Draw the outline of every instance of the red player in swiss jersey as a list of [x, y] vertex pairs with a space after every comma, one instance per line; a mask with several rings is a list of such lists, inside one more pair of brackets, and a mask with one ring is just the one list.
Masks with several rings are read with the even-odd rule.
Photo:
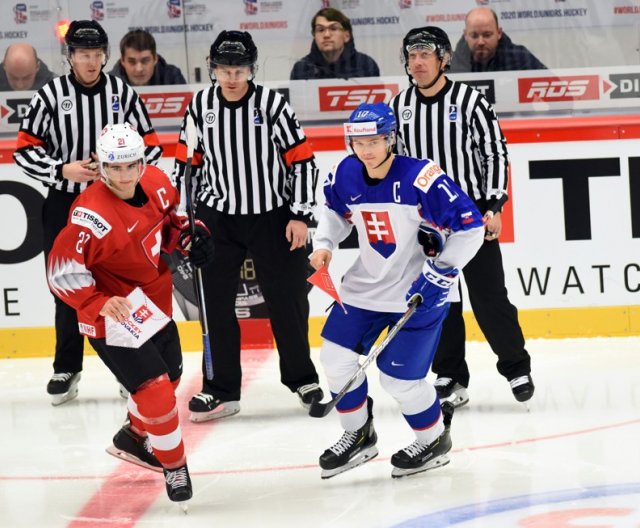
[[[48, 259], [48, 282], [53, 293], [77, 310], [80, 332], [86, 336], [103, 361], [130, 394], [128, 401], [129, 420], [113, 438], [113, 446], [107, 449], [110, 454], [157, 471], [164, 471], [168, 496], [172, 501], [181, 502], [191, 498], [192, 491], [179, 424], [175, 393], [182, 371], [182, 357], [177, 327], [172, 318], [172, 280], [170, 271], [160, 255], [172, 251], [179, 242], [186, 240], [187, 222], [175, 212], [180, 198], [167, 175], [158, 168], [144, 165], [144, 142], [128, 123], [106, 126], [99, 139], [97, 147], [101, 178], [82, 193], [72, 205], [67, 226], [58, 235]], [[132, 321], [141, 325], [152, 315], [146, 306], [134, 306], [127, 297], [137, 288], [168, 317], [166, 325], [141, 344], [120, 346], [107, 341], [106, 318], [110, 318], [117, 328]], [[190, 257], [193, 264], [199, 267], [212, 257], [213, 247], [210, 238], [200, 229], [190, 242]]]

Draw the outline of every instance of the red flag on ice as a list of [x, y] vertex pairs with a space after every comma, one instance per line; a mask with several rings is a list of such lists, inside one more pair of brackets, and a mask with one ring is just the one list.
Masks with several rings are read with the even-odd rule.
[[313, 273], [307, 280], [312, 284], [316, 286], [331, 296], [341, 307], [347, 314], [329, 273], [326, 265], [323, 266]]

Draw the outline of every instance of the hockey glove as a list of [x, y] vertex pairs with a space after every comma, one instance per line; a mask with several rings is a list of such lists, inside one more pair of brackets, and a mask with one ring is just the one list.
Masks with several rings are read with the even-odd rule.
[[426, 260], [422, 272], [416, 280], [412, 284], [406, 296], [408, 302], [412, 300], [414, 296], [418, 296], [422, 298], [422, 302], [418, 306], [417, 311], [426, 312], [433, 308], [442, 306], [446, 303], [450, 288], [455, 284], [456, 278], [459, 272], [457, 268], [440, 269], [430, 260]]
[[423, 248], [425, 256], [435, 258], [443, 250], [444, 244], [444, 234], [439, 230], [429, 225], [423, 223], [419, 226], [418, 235], [418, 241]]
[[195, 235], [192, 237], [190, 228], [183, 230], [178, 241], [178, 246], [181, 252], [188, 255], [192, 265], [198, 268], [205, 266], [212, 261], [214, 254], [214, 244], [210, 232], [204, 223], [199, 220], [195, 220]]

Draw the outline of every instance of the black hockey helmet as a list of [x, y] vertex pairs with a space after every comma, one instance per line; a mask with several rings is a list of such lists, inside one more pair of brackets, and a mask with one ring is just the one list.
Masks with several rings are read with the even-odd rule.
[[251, 36], [248, 32], [244, 32], [232, 30], [230, 31], [223, 30], [215, 40], [211, 46], [208, 59], [210, 69], [212, 69], [217, 65], [242, 66], [254, 66], [257, 61], [258, 55], [258, 51]]
[[107, 54], [108, 48], [108, 37], [106, 32], [98, 22], [93, 20], [73, 20], [70, 25], [64, 39], [68, 51], [72, 51], [76, 48], [94, 49], [103, 48]]
[[[430, 49], [436, 51], [440, 60], [443, 61], [447, 52], [451, 58], [453, 54], [451, 44], [448, 36], [446, 32], [440, 28], [435, 26], [426, 26], [412, 29], [404, 37], [402, 44], [402, 53], [403, 63], [407, 66], [409, 53], [412, 49], [423, 48]], [[445, 67], [445, 71], [450, 67], [450, 59]]]

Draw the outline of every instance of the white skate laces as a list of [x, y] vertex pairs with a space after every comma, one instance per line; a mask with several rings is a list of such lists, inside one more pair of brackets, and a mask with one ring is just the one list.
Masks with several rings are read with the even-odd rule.
[[402, 450], [405, 452], [411, 457], [414, 458], [420, 455], [428, 446], [427, 444], [424, 444], [417, 440]]
[[149, 453], [155, 456], [155, 455], [148, 436], [146, 437], [145, 438], [143, 444], [144, 449]]
[[182, 467], [175, 470], [168, 470], [166, 474], [166, 483], [174, 489], [187, 486], [188, 484], [188, 477], [186, 467]]
[[529, 381], [529, 376], [525, 375], [526, 376], [521, 376], [513, 379], [509, 381], [511, 388], [513, 389], [522, 385], [527, 384], [531, 381]]
[[199, 393], [193, 396], [194, 399], [197, 399], [201, 401], [205, 404], [207, 404], [214, 400], [214, 396], [210, 394], [202, 392]]
[[66, 382], [75, 374], [72, 372], [66, 372], [62, 373], [54, 373], [52, 376], [50, 381], [61, 382]]
[[296, 392], [302, 397], [303, 397], [308, 393], [315, 391], [317, 391], [319, 388], [318, 384], [314, 383], [310, 384], [309, 384], [301, 386], [296, 389]]
[[357, 431], [351, 432], [345, 431], [344, 433], [338, 442], [328, 449], [337, 455], [341, 455], [351, 448], [357, 437]]

